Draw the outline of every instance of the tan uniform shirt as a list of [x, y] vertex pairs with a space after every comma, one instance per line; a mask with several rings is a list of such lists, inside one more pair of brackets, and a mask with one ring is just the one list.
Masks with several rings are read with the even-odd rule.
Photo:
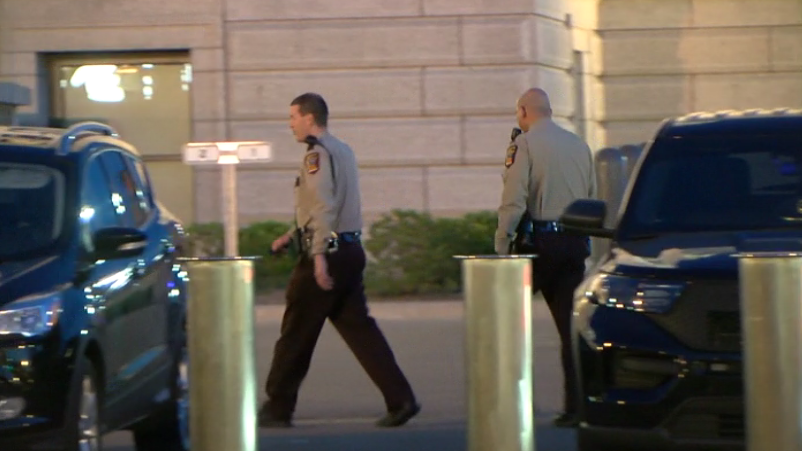
[[296, 203], [296, 223], [299, 228], [310, 228], [313, 232], [313, 240], [311, 250], [312, 255], [326, 252], [332, 232], [360, 232], [363, 226], [357, 162], [352, 149], [345, 143], [325, 132], [319, 139], [323, 146], [317, 145], [307, 151], [304, 157], [295, 191]]
[[503, 176], [503, 188], [501, 204], [498, 210], [498, 226], [495, 237], [495, 249], [498, 254], [508, 254], [510, 241], [524, 212], [528, 211], [533, 220], [552, 221], [558, 220], [564, 209], [576, 199], [596, 197], [596, 182], [593, 155], [586, 143], [577, 135], [559, 126], [549, 118], [532, 125], [530, 130], [518, 136], [508, 149]]

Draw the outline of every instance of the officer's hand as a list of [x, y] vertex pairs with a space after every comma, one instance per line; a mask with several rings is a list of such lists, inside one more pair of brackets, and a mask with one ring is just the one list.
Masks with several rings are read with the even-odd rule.
[[323, 290], [328, 291], [334, 288], [334, 282], [328, 272], [327, 262], [325, 258], [325, 254], [316, 254], [314, 261], [314, 271], [316, 282]]
[[510, 254], [511, 240], [507, 239], [503, 239], [497, 238], [495, 241], [494, 249], [497, 255], [506, 255]]
[[291, 239], [290, 235], [285, 234], [273, 241], [271, 248], [274, 253], [277, 253], [283, 250], [288, 246]]

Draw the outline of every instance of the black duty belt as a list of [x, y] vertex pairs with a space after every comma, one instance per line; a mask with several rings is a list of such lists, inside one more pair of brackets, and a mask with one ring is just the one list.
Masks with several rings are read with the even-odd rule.
[[361, 242], [361, 232], [342, 232], [337, 234], [337, 237], [341, 243], [345, 243], [354, 244]]
[[[343, 244], [359, 244], [361, 241], [361, 232], [341, 232], [332, 235], [327, 252], [331, 253], [336, 252], [339, 246]], [[311, 249], [313, 237], [313, 231], [310, 229], [303, 228], [305, 229], [299, 229], [300, 239], [300, 250], [304, 253], [308, 252]]]
[[557, 221], [543, 221], [537, 220], [532, 222], [533, 232], [563, 232], [564, 230], [561, 224]]

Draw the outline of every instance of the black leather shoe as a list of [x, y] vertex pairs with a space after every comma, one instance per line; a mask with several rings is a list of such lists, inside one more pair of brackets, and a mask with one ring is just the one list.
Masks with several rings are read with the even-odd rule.
[[553, 425], [557, 427], [566, 428], [572, 428], [577, 427], [579, 423], [577, 415], [573, 413], [562, 413], [553, 420]]
[[397, 427], [403, 425], [420, 412], [421, 406], [417, 403], [413, 402], [404, 405], [404, 406], [394, 411], [390, 411], [383, 417], [377, 421], [376, 425], [379, 427]]
[[260, 409], [258, 413], [258, 425], [262, 428], [291, 428], [293, 425], [289, 418], [278, 418], [270, 412], [269, 403], [265, 402]]

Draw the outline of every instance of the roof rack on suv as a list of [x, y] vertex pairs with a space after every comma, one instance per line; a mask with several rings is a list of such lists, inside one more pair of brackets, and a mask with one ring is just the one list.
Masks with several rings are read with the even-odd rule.
[[755, 108], [736, 110], [702, 111], [689, 113], [675, 118], [673, 122], [683, 123], [721, 119], [744, 117], [753, 117], [758, 116], [762, 117], [775, 116], [793, 116], [802, 115], [802, 108], [795, 108], [781, 107], [772, 109], [760, 108]]
[[75, 124], [65, 131], [59, 141], [58, 148], [57, 150], [59, 154], [64, 155], [68, 154], [74, 143], [79, 137], [88, 133], [91, 133], [114, 137], [119, 136], [115, 129], [108, 125], [98, 122], [90, 121], [86, 121]]

